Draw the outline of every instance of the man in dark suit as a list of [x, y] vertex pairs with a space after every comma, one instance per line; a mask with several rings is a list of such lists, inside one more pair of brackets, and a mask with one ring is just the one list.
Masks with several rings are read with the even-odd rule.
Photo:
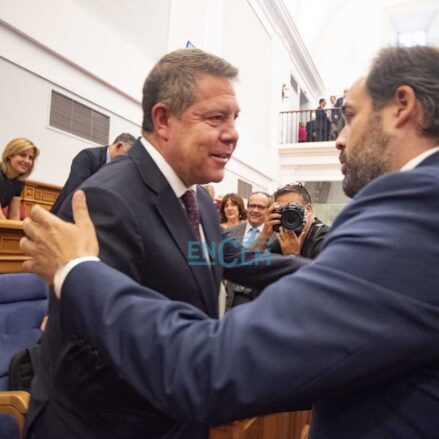
[[[256, 288], [261, 288], [295, 268], [294, 260], [259, 261], [257, 252], [243, 253], [238, 245], [226, 236], [222, 236], [215, 207], [206, 191], [199, 184], [220, 181], [238, 140], [235, 122], [239, 109], [233, 86], [238, 70], [226, 61], [197, 49], [185, 49], [168, 54], [157, 63], [146, 79], [143, 92], [143, 136], [135, 142], [126, 155], [108, 164], [81, 186], [87, 195], [100, 246], [100, 257], [110, 265], [122, 271], [143, 285], [159, 290], [169, 298], [188, 302], [213, 318], [218, 317], [218, 293], [225, 265], [225, 277]], [[162, 414], [158, 408], [147, 403], [102, 356], [81, 339], [65, 335], [61, 328], [59, 301], [50, 300], [48, 326], [43, 338], [43, 363], [33, 382], [30, 408], [27, 420], [27, 436], [34, 438], [139, 438], [192, 438], [205, 437], [208, 427], [187, 424], [172, 416]], [[60, 209], [59, 217], [72, 219], [69, 197]], [[249, 263], [243, 267], [237, 267], [243, 255]]]
[[319, 105], [315, 111], [316, 116], [315, 123], [316, 137], [316, 141], [325, 141], [329, 140], [330, 132], [330, 119], [328, 116], [326, 108], [326, 99], [322, 98], [319, 101]]
[[333, 111], [333, 116], [336, 117], [336, 130], [337, 134], [340, 133], [344, 126], [344, 119], [342, 116], [341, 108], [344, 106], [346, 97], [347, 95], [348, 89], [344, 89], [343, 94], [344, 95], [338, 98], [337, 99], [335, 105], [336, 109], [331, 111]]
[[[337, 141], [342, 166], [344, 191], [353, 199], [333, 224], [320, 255], [312, 264], [268, 287], [258, 299], [245, 306], [232, 310], [220, 321], [213, 320], [189, 304], [171, 302], [158, 293], [145, 289], [100, 262], [70, 261], [73, 257], [95, 255], [97, 251], [81, 192], [75, 195], [77, 226], [63, 223], [40, 208], [33, 210], [33, 221], [26, 220], [24, 227], [29, 239], [22, 240], [22, 248], [35, 259], [24, 264], [25, 268], [40, 273], [50, 280], [57, 268], [66, 281], [55, 283], [61, 298], [61, 319], [65, 333], [77, 333], [104, 352], [145, 399], [176, 418], [214, 425], [269, 412], [300, 409], [313, 405], [313, 421], [309, 438], [353, 438], [357, 439], [416, 438], [436, 439], [439, 431], [439, 274], [437, 269], [439, 233], [437, 222], [439, 214], [439, 87], [439, 49], [419, 47], [382, 49], [367, 77], [356, 82], [349, 91], [344, 108], [346, 124]], [[73, 241], [78, 245], [73, 251], [69, 243]]]
[[111, 145], [99, 147], [82, 149], [73, 159], [69, 176], [51, 210], [52, 213], [57, 214], [66, 198], [88, 178], [99, 170], [103, 166], [115, 158], [126, 153], [135, 141], [135, 137], [128, 133], [121, 133], [114, 141]]
[[[246, 247], [250, 247], [256, 240], [259, 235], [262, 231], [266, 214], [271, 203], [271, 198], [269, 194], [264, 192], [254, 192], [249, 197], [247, 205], [247, 221], [237, 225], [228, 229], [230, 236]], [[260, 290], [245, 287], [231, 282], [226, 282], [227, 298], [227, 309], [243, 304], [255, 299], [260, 294]]]

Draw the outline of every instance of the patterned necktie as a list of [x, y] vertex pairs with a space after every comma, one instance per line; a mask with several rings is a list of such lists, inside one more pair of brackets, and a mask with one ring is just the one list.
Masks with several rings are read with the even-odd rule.
[[187, 190], [181, 198], [185, 206], [187, 215], [191, 225], [193, 231], [199, 242], [201, 242], [200, 229], [199, 230], [200, 224], [200, 211], [198, 208], [195, 191], [191, 190]]

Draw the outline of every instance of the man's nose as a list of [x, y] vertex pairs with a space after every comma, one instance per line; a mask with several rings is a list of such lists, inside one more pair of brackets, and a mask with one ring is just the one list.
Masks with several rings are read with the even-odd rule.
[[224, 142], [236, 144], [239, 138], [239, 134], [237, 130], [235, 121], [233, 121], [223, 130], [222, 135], [222, 139]]
[[335, 144], [336, 149], [341, 150], [342, 150], [345, 148], [346, 142], [346, 125], [340, 132], [337, 137]]

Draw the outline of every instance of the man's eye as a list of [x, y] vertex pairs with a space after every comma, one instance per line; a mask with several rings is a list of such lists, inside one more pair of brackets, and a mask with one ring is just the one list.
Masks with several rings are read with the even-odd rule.
[[223, 120], [223, 116], [218, 114], [219, 115], [214, 115], [209, 118], [210, 120], [215, 121], [221, 121]]
[[351, 111], [345, 111], [343, 114], [346, 122], [350, 122], [352, 119], [354, 115], [355, 114]]

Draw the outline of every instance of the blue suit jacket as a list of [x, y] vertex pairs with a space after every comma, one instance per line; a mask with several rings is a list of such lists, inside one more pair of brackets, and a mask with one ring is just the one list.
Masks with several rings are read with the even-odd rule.
[[322, 252], [313, 263], [294, 274], [285, 277], [268, 287], [257, 300], [232, 310], [220, 321], [210, 319], [202, 312], [189, 305], [171, 301], [153, 291], [144, 289], [128, 278], [101, 263], [92, 262], [80, 264], [68, 275], [62, 291], [61, 321], [66, 333], [76, 333], [86, 338], [106, 355], [141, 395], [161, 411], [176, 419], [213, 425], [268, 412], [299, 409], [313, 405], [314, 415], [310, 438], [353, 438], [357, 439], [422, 438], [436, 439], [439, 435], [439, 258], [439, 154], [435, 153], [414, 170], [384, 175], [366, 186], [339, 216], [330, 231]]

